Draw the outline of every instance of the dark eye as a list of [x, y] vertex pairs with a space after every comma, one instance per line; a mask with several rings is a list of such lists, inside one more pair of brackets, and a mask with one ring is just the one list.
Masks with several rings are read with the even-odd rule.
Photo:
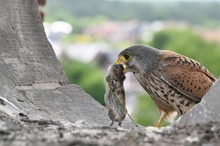
[[126, 61], [130, 60], [131, 58], [130, 54], [126, 54], [121, 57]]

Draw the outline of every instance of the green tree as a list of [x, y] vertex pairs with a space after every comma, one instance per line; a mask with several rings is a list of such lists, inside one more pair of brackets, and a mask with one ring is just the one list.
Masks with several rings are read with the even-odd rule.
[[137, 123], [144, 126], [152, 126], [156, 125], [158, 118], [159, 120], [159, 115], [158, 111], [154, 102], [147, 93], [146, 94], [142, 94], [138, 96], [137, 101], [137, 105], [133, 113], [134, 118]]
[[[47, 0], [46, 9], [45, 8], [46, 13], [45, 17], [54, 17], [52, 18], [58, 17], [59, 19], [63, 19], [63, 17], [60, 17], [60, 11], [65, 11], [66, 15], [68, 12], [68, 16], [74, 17], [75, 19], [82, 18], [94, 18], [100, 15], [100, 14], [111, 20], [120, 20], [124, 21], [130, 19], [137, 19], [143, 21], [169, 20], [179, 21], [183, 21], [187, 22], [191, 24], [197, 24], [209, 27], [218, 27], [220, 20], [220, 14], [219, 16], [220, 11], [219, 6], [220, 8], [220, 3], [216, 1], [186, 1], [174, 1], [170, 2], [164, 1], [156, 1], [140, 2], [132, 1], [128, 2], [124, 1], [119, 1], [113, 0], [115, 1], [105, 0], [82, 0], [84, 1], [76, 0]], [[64, 18], [68, 23], [70, 19], [64, 16]]]
[[209, 71], [213, 73], [215, 77], [218, 77], [220, 74], [219, 60], [220, 52], [220, 46], [219, 44], [214, 42], [210, 42], [204, 39], [201, 35], [201, 34], [197, 33], [190, 29], [183, 29], [179, 30], [175, 29], [167, 29], [169, 30], [164, 30], [159, 32], [155, 34], [153, 39], [150, 43], [150, 45], [156, 48], [163, 50], [170, 50], [189, 57], [195, 60], [196, 60], [205, 66]]
[[86, 92], [92, 96], [92, 97], [103, 105], [104, 105], [104, 95], [105, 91], [104, 74], [98, 67], [95, 63], [86, 64], [78, 61], [72, 60], [73, 61], [67, 60], [66, 60], [61, 61], [61, 62], [63, 66], [69, 80], [72, 83], [80, 85]]

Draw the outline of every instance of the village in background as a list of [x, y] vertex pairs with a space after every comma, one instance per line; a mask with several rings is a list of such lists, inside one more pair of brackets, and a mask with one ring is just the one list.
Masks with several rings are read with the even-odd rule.
[[[220, 1], [214, 1], [159, 1], [143, 1], [93, 0], [47, 0], [42, 9], [41, 5], [39, 10], [44, 9], [44, 23], [45, 31], [58, 59], [59, 59], [71, 83], [80, 85], [84, 90], [99, 102], [104, 105], [105, 84], [104, 79], [107, 69], [110, 64], [114, 63], [119, 52], [128, 47], [135, 44], [142, 44], [149, 45], [156, 48], [164, 50], [171, 50], [197, 60], [206, 67], [218, 78], [220, 74], [220, 69], [219, 65], [220, 57]], [[128, 72], [124, 85], [126, 93], [126, 102], [128, 111], [137, 123], [147, 126], [155, 124], [159, 117], [159, 115], [155, 105], [147, 93], [141, 87], [132, 74]]]

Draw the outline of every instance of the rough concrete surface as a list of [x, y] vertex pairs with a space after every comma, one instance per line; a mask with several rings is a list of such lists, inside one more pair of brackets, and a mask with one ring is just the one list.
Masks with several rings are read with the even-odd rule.
[[115, 126], [109, 128], [110, 121], [107, 115], [107, 110], [85, 92], [77, 85], [69, 84], [68, 80], [48, 41], [47, 41], [39, 14], [36, 0], [0, 0], [0, 71], [0, 146], [16, 145], [20, 146], [25, 145], [56, 146], [77, 146], [82, 145], [91, 146], [96, 145], [105, 146], [116, 145], [120, 146], [147, 145], [211, 145], [218, 145], [220, 136], [220, 120], [219, 116], [220, 110], [218, 105], [219, 101], [219, 93], [220, 81], [218, 81], [200, 103], [187, 113], [173, 125], [164, 129], [159, 129], [152, 127], [145, 128], [141, 126], [135, 127], [133, 123], [128, 120], [122, 123], [122, 128]]
[[203, 124], [211, 122], [220, 122], [220, 80], [218, 80], [207, 93], [203, 98], [200, 103], [189, 111], [183, 116], [176, 121], [175, 125], [181, 126], [190, 125]]

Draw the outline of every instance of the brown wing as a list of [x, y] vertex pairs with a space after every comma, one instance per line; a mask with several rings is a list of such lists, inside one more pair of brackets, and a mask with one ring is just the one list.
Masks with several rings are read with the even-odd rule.
[[162, 56], [161, 60], [163, 60], [159, 66], [162, 66], [161, 71], [161, 76], [162, 80], [171, 86], [175, 89], [183, 94], [192, 100], [196, 102], [200, 101], [201, 99], [208, 90], [216, 80], [214, 76], [203, 66], [201, 64], [194, 60], [171, 51], [164, 51], [164, 55]]

